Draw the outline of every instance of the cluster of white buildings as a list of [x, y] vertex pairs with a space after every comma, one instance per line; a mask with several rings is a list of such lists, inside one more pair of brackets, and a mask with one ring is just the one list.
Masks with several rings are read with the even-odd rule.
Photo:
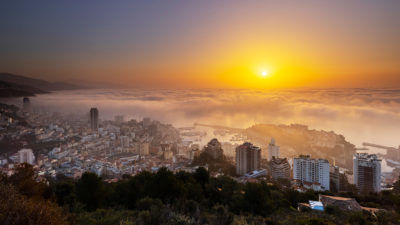
[[[74, 178], [80, 177], [82, 173], [88, 171], [111, 178], [117, 178], [124, 174], [134, 174], [144, 170], [151, 171], [165, 166], [172, 170], [178, 170], [185, 169], [184, 164], [192, 159], [199, 151], [199, 146], [188, 142], [181, 142], [179, 132], [171, 125], [162, 123], [145, 118], [139, 122], [133, 120], [125, 122], [119, 116], [117, 121], [99, 121], [99, 112], [96, 108], [92, 108], [88, 117], [77, 115], [65, 115], [42, 112], [38, 113], [30, 112], [24, 114], [30, 127], [20, 126], [16, 127], [16, 132], [5, 132], [9, 137], [26, 146], [13, 155], [6, 154], [0, 155], [0, 166], [4, 172], [12, 171], [16, 163], [28, 163], [34, 165], [40, 175], [49, 175], [54, 177], [59, 174]], [[29, 134], [33, 137], [28, 143], [20, 140], [21, 135]], [[34, 151], [27, 146], [36, 146]]]
[[[300, 191], [311, 189], [317, 191], [324, 191], [331, 190], [331, 183], [335, 184], [335, 190], [338, 191], [343, 187], [343, 182], [347, 182], [347, 177], [341, 172], [337, 166], [331, 165], [327, 159], [317, 159], [313, 158], [309, 155], [303, 155], [293, 158], [292, 166], [286, 158], [279, 158], [279, 146], [277, 146], [273, 138], [268, 146], [268, 152], [269, 174], [272, 179], [277, 180], [282, 179], [291, 180], [293, 187]], [[353, 171], [354, 183], [360, 192], [381, 192], [381, 161], [375, 154], [357, 153], [353, 159]], [[236, 170], [237, 174], [247, 177], [254, 177], [263, 170], [260, 166], [261, 156], [261, 149], [247, 142], [236, 148]]]

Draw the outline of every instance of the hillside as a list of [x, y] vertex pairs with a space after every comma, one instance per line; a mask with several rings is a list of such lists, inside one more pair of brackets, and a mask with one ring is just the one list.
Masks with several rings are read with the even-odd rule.
[[84, 88], [79, 86], [67, 83], [61, 82], [49, 82], [44, 80], [31, 78], [19, 75], [12, 74], [8, 73], [0, 73], [0, 80], [3, 81], [16, 84], [19, 85], [25, 85], [37, 88], [46, 91], [70, 90], [71, 90]]
[[[400, 192], [400, 182], [395, 183], [394, 190], [376, 194], [360, 195], [350, 192], [344, 193], [336, 197], [348, 197], [356, 199], [351, 201], [358, 209], [347, 208], [347, 203], [327, 204], [324, 211], [313, 211], [305, 209], [300, 212], [295, 209], [301, 203], [303, 205], [310, 200], [316, 201], [321, 193], [327, 197], [333, 193], [323, 193], [311, 191], [300, 192], [290, 189], [284, 189], [277, 183], [267, 183], [263, 181], [240, 183], [227, 176], [212, 177], [205, 168], [198, 168], [194, 173], [180, 172], [174, 173], [165, 168], [160, 168], [156, 173], [142, 172], [133, 176], [126, 175], [123, 179], [110, 183], [93, 173], [85, 173], [78, 179], [71, 179], [60, 176], [53, 180], [49, 175], [48, 180], [39, 179], [31, 165], [27, 164], [17, 165], [12, 176], [0, 176], [0, 218], [1, 224], [38, 224], [42, 225], [69, 224], [79, 225], [84, 224], [126, 224], [149, 225], [159, 224], [170, 225], [198, 225], [208, 224], [212, 225], [245, 224], [263, 225], [267, 224], [286, 225], [323, 225], [344, 224], [359, 225], [363, 224], [376, 225], [390, 225], [399, 224], [400, 220], [399, 210]], [[360, 213], [360, 206], [369, 206]], [[373, 212], [371, 208], [384, 209]]]
[[39, 94], [48, 93], [48, 92], [42, 90], [28, 85], [21, 85], [13, 83], [0, 80], [0, 97], [15, 97], [34, 96], [35, 94]]
[[263, 146], [264, 152], [267, 152], [267, 145], [271, 138], [275, 138], [276, 142], [280, 147], [280, 154], [284, 157], [293, 157], [302, 154], [309, 154], [314, 158], [327, 158], [332, 164], [334, 160], [337, 165], [350, 169], [352, 168], [352, 158], [355, 151], [355, 146], [344, 139], [344, 136], [332, 132], [311, 130], [306, 126], [300, 125], [281, 125], [259, 124], [245, 129], [244, 133], [251, 142]]

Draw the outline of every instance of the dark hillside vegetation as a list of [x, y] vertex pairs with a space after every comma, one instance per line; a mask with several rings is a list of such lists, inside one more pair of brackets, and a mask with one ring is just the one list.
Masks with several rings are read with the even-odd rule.
[[[210, 177], [207, 170], [200, 168], [194, 173], [181, 172], [174, 174], [163, 167], [156, 173], [143, 172], [135, 176], [126, 176], [118, 182], [108, 183], [93, 173], [85, 173], [78, 181], [59, 176], [57, 180], [52, 180], [49, 187], [45, 182], [40, 182], [35, 175], [31, 166], [25, 164], [18, 168], [16, 173], [10, 177], [1, 176], [0, 185], [0, 218], [10, 218], [21, 219], [22, 223], [31, 219], [30, 224], [178, 224], [400, 224], [400, 183], [396, 183], [396, 190], [361, 196], [354, 193], [346, 193], [347, 196], [355, 197], [360, 204], [386, 209], [375, 216], [365, 213], [347, 212], [328, 207], [325, 212], [300, 212], [296, 210], [298, 202], [305, 202], [318, 199], [318, 193], [311, 191], [302, 193], [289, 189], [284, 189], [277, 184], [270, 184], [265, 182], [241, 184], [226, 175], [216, 178]], [[8, 222], [2, 224], [19, 224]]]

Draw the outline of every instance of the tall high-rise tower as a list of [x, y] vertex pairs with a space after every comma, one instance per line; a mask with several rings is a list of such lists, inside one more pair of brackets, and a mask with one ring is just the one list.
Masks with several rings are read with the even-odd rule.
[[381, 182], [381, 160], [374, 154], [360, 153], [356, 153], [353, 158], [353, 165], [354, 183], [357, 187], [359, 191], [363, 193], [376, 192], [380, 192], [381, 188], [380, 184]]
[[90, 122], [91, 128], [93, 131], [97, 131], [98, 127], [98, 121], [99, 113], [97, 108], [91, 108], [90, 111]]
[[271, 141], [268, 146], [268, 161], [271, 161], [273, 157], [278, 158], [279, 158], [279, 153], [280, 147], [275, 144], [275, 140], [276, 139], [272, 138]]
[[23, 100], [23, 110], [25, 111], [29, 111], [30, 109], [30, 99], [28, 97], [24, 97]]
[[246, 142], [236, 148], [236, 173], [240, 175], [243, 175], [249, 172], [260, 169], [261, 152], [260, 148], [248, 142]]

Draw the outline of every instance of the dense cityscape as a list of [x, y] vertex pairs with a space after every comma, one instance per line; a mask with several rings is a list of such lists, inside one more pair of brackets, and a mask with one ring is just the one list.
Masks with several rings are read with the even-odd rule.
[[[208, 155], [214, 160], [224, 159], [236, 167], [235, 173], [223, 173], [219, 167], [212, 171], [212, 176], [230, 175], [243, 182], [261, 177], [291, 181], [291, 187], [299, 191], [310, 189], [317, 191], [327, 191], [334, 190], [338, 192], [345, 190], [344, 185], [349, 183], [354, 184], [359, 191], [365, 193], [381, 191], [381, 187], [388, 189], [395, 182], [385, 183], [381, 182], [381, 160], [375, 154], [361, 153], [353, 154], [353, 171], [335, 165], [335, 161], [331, 162], [327, 159], [313, 158], [309, 155], [299, 155], [292, 158], [280, 158], [280, 148], [273, 137], [264, 150], [247, 141], [236, 147], [234, 157], [226, 156], [220, 142], [215, 138], [209, 141], [207, 145], [201, 146], [193, 140], [201, 138], [202, 133], [193, 132], [190, 140], [183, 140], [183, 135], [192, 128], [176, 128], [169, 124], [163, 124], [150, 118], [145, 118], [141, 121], [132, 120], [124, 122], [124, 116], [116, 116], [114, 121], [106, 121], [100, 122], [98, 108], [91, 108], [87, 115], [73, 116], [67, 117], [59, 113], [36, 113], [31, 111], [29, 98], [24, 98], [23, 110], [15, 112], [18, 117], [7, 116], [6, 111], [3, 107], [2, 119], [4, 127], [2, 138], [9, 142], [23, 145], [17, 152], [6, 152], [0, 160], [4, 173], [12, 174], [14, 165], [20, 163], [27, 163], [35, 166], [40, 177], [50, 176], [54, 178], [59, 174], [75, 179], [80, 178], [84, 172], [91, 172], [110, 181], [121, 178], [124, 174], [134, 175], [143, 171], [156, 172], [159, 168], [164, 167], [175, 173], [179, 171], [193, 172], [200, 166], [208, 167], [208, 162], [197, 162], [194, 167], [192, 161], [203, 153]], [[17, 117], [23, 118], [28, 125], [22, 126]], [[35, 146], [34, 149], [23, 146]], [[234, 144], [227, 148], [234, 148]]]
[[[291, 158], [281, 156], [280, 147], [273, 137], [265, 137], [266, 145], [261, 148], [246, 140], [250, 138], [235, 134], [231, 140], [235, 143], [221, 142], [215, 137], [202, 147], [201, 140], [206, 136], [205, 131], [200, 132], [191, 127], [176, 128], [170, 124], [164, 124], [146, 117], [139, 121], [133, 120], [125, 121], [124, 116], [118, 115], [111, 121], [101, 119], [101, 111], [95, 107], [88, 109], [88, 113], [83, 115], [66, 115], [55, 112], [47, 112], [34, 107], [26, 96], [22, 102], [22, 108], [1, 104], [1, 144], [3, 152], [0, 156], [1, 171], [7, 177], [11, 177], [26, 165], [31, 164], [36, 182], [60, 182], [66, 179], [73, 180], [81, 180], [84, 174], [93, 174], [107, 183], [117, 183], [124, 179], [148, 172], [158, 174], [160, 169], [169, 171], [173, 174], [197, 173], [201, 167], [213, 178], [228, 177], [241, 184], [253, 183], [277, 185], [282, 190], [290, 189], [300, 193], [318, 193], [318, 199], [312, 198], [294, 203], [299, 212], [316, 211], [325, 211], [331, 207], [350, 212], [362, 212], [375, 216], [386, 209], [362, 206], [354, 198], [344, 197], [351, 193], [363, 195], [385, 191], [392, 191], [397, 179], [384, 179], [381, 170], [381, 159], [376, 155], [363, 152], [354, 154], [352, 160], [353, 164], [352, 169], [336, 166], [344, 163], [321, 158], [314, 158], [309, 154], [300, 154]], [[215, 125], [214, 136], [228, 131]], [[329, 145], [329, 142], [318, 144]]]
[[338, 1], [304, 0], [299, 1], [271, 0], [208, 0], [194, 1], [116, 0], [51, 1], [47, 0], [3, 0], [0, 6], [0, 225], [400, 225], [400, 0], [354, 0]]

